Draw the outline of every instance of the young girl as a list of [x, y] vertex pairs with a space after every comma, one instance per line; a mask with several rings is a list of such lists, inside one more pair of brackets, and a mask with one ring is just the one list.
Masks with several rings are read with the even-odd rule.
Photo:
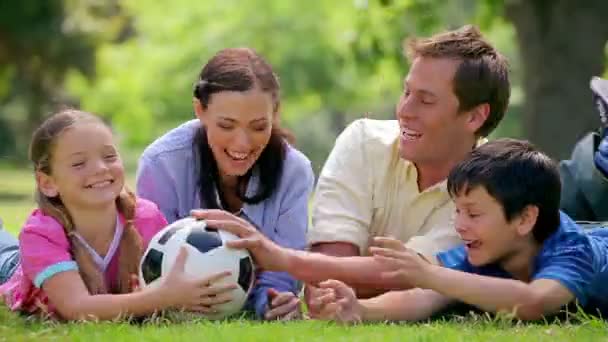
[[80, 111], [70, 110], [56, 114], [45, 121], [33, 135], [30, 150], [30, 157], [35, 169], [38, 208], [28, 218], [19, 236], [19, 250], [20, 262], [15, 263], [15, 242], [5, 235], [0, 236], [0, 250], [11, 254], [1, 269], [0, 280], [8, 279], [0, 288], [0, 292], [11, 309], [71, 320], [92, 319], [111, 319], [127, 316], [140, 316], [169, 308], [183, 308], [196, 311], [213, 312], [213, 305], [231, 300], [226, 292], [237, 284], [213, 287], [208, 284], [227, 275], [218, 274], [206, 279], [192, 279], [182, 272], [187, 252], [182, 251], [174, 268], [160, 286], [146, 288], [133, 292], [136, 283], [139, 263], [144, 249], [154, 234], [166, 225], [164, 217], [154, 204], [136, 197], [124, 187], [124, 169], [110, 130], [98, 117]]
[[[280, 106], [279, 82], [270, 65], [252, 49], [244, 48], [223, 49], [212, 57], [203, 68], [195, 85], [193, 102], [196, 119], [185, 123], [162, 136], [146, 149], [140, 160], [137, 178], [137, 194], [156, 203], [169, 222], [188, 216], [193, 209], [222, 209], [236, 214], [254, 224], [265, 235], [282, 246], [298, 249], [305, 248], [308, 219], [308, 198], [312, 190], [314, 178], [310, 162], [303, 154], [290, 145], [290, 135], [279, 126]], [[287, 273], [261, 272], [249, 301], [250, 307], [261, 317], [268, 319], [289, 319], [298, 317], [297, 281]]]

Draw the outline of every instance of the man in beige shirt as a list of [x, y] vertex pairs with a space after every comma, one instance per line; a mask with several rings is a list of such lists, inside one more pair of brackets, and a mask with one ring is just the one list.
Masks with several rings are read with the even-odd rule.
[[[365, 256], [373, 238], [380, 236], [397, 238], [409, 248], [431, 260], [437, 252], [452, 247], [460, 241], [452, 225], [454, 206], [446, 190], [446, 180], [450, 170], [470, 152], [478, 141], [489, 134], [501, 121], [509, 100], [510, 87], [506, 60], [484, 39], [476, 28], [467, 26], [458, 30], [439, 34], [429, 38], [409, 40], [407, 48], [412, 67], [404, 81], [404, 91], [396, 107], [396, 120], [357, 120], [347, 127], [337, 140], [320, 175], [313, 203], [312, 226], [309, 232], [310, 251], [336, 256]], [[366, 286], [351, 284], [361, 296], [371, 296], [387, 291], [380, 278]], [[352, 271], [367, 274], [368, 270], [360, 268]]]

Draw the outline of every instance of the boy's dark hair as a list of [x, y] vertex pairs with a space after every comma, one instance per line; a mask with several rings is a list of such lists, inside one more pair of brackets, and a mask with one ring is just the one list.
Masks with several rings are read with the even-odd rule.
[[454, 77], [453, 84], [454, 91], [459, 101], [459, 111], [466, 111], [486, 102], [490, 105], [490, 113], [483, 125], [476, 132], [476, 136], [488, 136], [496, 127], [503, 117], [509, 101], [510, 93], [510, 84], [508, 74], [508, 64], [505, 58], [488, 42], [484, 38], [476, 27], [471, 25], [466, 25], [457, 30], [440, 33], [428, 38], [411, 38], [406, 41], [406, 53], [411, 62], [417, 57], [446, 58], [455, 59], [461, 61]]
[[522, 212], [526, 206], [531, 205], [537, 206], [539, 211], [537, 220], [532, 232], [536, 241], [540, 243], [556, 231], [559, 225], [559, 212], [561, 185], [559, 173], [555, 162], [546, 155], [539, 151], [530, 142], [512, 139], [499, 139], [487, 143], [473, 150], [468, 158], [459, 163], [449, 174], [447, 185], [449, 193], [452, 198], [468, 192], [479, 186], [483, 186], [488, 193], [499, 202], [502, 207], [506, 220], [509, 221]]

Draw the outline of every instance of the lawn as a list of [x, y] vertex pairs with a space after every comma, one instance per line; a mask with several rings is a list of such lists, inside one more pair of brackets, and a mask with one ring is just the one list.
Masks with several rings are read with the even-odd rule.
[[[514, 341], [577, 341], [608, 340], [608, 322], [590, 318], [582, 318], [573, 322], [524, 324], [503, 320], [477, 316], [458, 317], [447, 320], [439, 320], [428, 323], [408, 324], [369, 324], [354, 326], [341, 326], [334, 323], [310, 321], [283, 323], [266, 323], [242, 319], [218, 322], [171, 323], [159, 322], [140, 324], [118, 323], [79, 323], [63, 324], [44, 322], [19, 316], [0, 306], [0, 341], [42, 340], [97, 341], [130, 341], [139, 340], [162, 341], [172, 340], [243, 341], [399, 341]], [[33, 177], [28, 170], [5, 167], [0, 169], [0, 216], [9, 230], [16, 234], [18, 230], [33, 207]], [[127, 183], [133, 184], [132, 175]]]

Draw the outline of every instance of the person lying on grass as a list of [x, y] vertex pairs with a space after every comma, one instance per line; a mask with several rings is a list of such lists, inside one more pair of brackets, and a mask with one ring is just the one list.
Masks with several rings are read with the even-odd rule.
[[228, 275], [224, 272], [206, 278], [194, 279], [183, 272], [187, 251], [181, 250], [174, 267], [160, 286], [144, 288], [138, 291], [137, 278], [139, 263], [145, 247], [153, 236], [168, 223], [156, 205], [146, 200], [136, 197], [124, 187], [124, 169], [110, 130], [98, 117], [84, 112], [69, 110], [51, 116], [34, 133], [30, 149], [30, 157], [35, 169], [38, 207], [28, 218], [17, 240], [4, 231], [0, 238], [0, 251], [7, 252], [0, 265], [0, 293], [11, 310], [68, 320], [102, 320], [147, 315], [164, 309], [177, 308], [202, 312], [214, 312], [213, 305], [230, 301], [228, 292], [238, 284], [208, 286], [214, 281]]
[[[327, 280], [318, 284], [324, 291], [314, 298], [315, 304], [322, 307], [315, 317], [346, 322], [396, 320], [412, 321], [425, 319], [457, 302], [463, 302], [489, 312], [507, 312], [522, 320], [535, 320], [558, 312], [570, 304], [577, 304], [587, 312], [605, 315], [608, 311], [608, 296], [600, 289], [608, 280], [608, 229], [600, 228], [584, 231], [566, 215], [559, 211], [561, 183], [556, 165], [552, 160], [527, 142], [509, 139], [499, 139], [477, 148], [452, 170], [448, 178], [448, 190], [456, 205], [455, 229], [464, 243], [456, 248], [436, 254], [439, 265], [430, 263], [418, 254], [404, 247], [401, 242], [388, 238], [377, 238], [375, 247], [369, 248], [372, 255], [387, 271], [382, 272], [382, 277], [401, 283], [403, 291], [393, 291], [375, 298], [358, 300], [353, 289], [338, 280]], [[248, 248], [262, 267], [298, 273], [297, 265], [311, 258], [311, 254], [281, 249], [247, 226], [221, 212], [194, 212], [195, 216], [207, 219], [208, 223], [236, 234], [243, 239], [230, 243], [234, 248]]]

